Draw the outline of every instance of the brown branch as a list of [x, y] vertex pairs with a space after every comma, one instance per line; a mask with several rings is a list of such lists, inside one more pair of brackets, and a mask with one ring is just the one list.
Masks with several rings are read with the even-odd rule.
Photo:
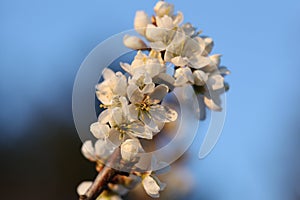
[[90, 188], [89, 188], [85, 194], [80, 196], [79, 199], [80, 200], [93, 200], [97, 198], [103, 191], [107, 186], [107, 185], [118, 172], [114, 169], [110, 167], [111, 165], [112, 167], [113, 163], [118, 162], [118, 161], [120, 157], [120, 150], [121, 149], [117, 148], [110, 157], [106, 165], [105, 166], [98, 174]]

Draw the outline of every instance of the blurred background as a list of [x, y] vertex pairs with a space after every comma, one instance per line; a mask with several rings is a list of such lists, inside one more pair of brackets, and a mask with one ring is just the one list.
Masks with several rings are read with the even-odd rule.
[[[187, 153], [165, 178], [168, 188], [160, 199], [243, 200], [300, 200], [300, 142], [299, 107], [300, 94], [298, 73], [299, 67], [300, 0], [277, 1], [265, 0], [240, 1], [236, 0], [220, 1], [186, 1], [172, 0], [176, 9], [184, 13], [186, 22], [192, 23], [215, 40], [214, 52], [223, 54], [222, 64], [227, 66], [233, 73], [226, 78], [232, 88], [227, 94], [227, 117], [221, 138], [211, 154], [203, 160], [198, 160], [198, 153], [208, 122], [201, 122], [198, 136]], [[82, 180], [91, 179], [95, 176], [94, 165], [85, 160], [80, 152], [81, 142], [76, 132], [72, 116], [72, 89], [76, 74], [83, 60], [94, 47], [110, 36], [133, 27], [133, 21], [136, 10], [146, 10], [150, 15], [156, 1], [111, 1], [91, 0], [87, 1], [71, 0], [59, 1], [51, 0], [0, 0], [0, 148], [0, 184], [1, 199], [77, 199], [76, 187]], [[140, 197], [131, 195], [127, 199], [137, 199]]]

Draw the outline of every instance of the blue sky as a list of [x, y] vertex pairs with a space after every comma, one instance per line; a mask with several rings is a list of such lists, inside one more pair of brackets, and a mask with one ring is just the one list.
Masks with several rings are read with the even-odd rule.
[[[175, 8], [184, 13], [186, 22], [192, 23], [215, 40], [214, 52], [223, 54], [222, 63], [231, 69], [232, 73], [227, 79], [231, 86], [227, 99], [227, 119], [221, 139], [212, 153], [203, 161], [196, 160], [200, 138], [195, 142], [191, 149], [195, 159], [191, 168], [198, 171], [202, 192], [215, 191], [217, 199], [260, 199], [264, 200], [289, 199], [288, 191], [282, 186], [289, 183], [284, 178], [291, 164], [287, 164], [292, 140], [290, 123], [297, 116], [299, 91], [299, 80], [297, 70], [299, 69], [298, 50], [300, 27], [300, 1], [295, 0], [279, 1], [264, 0], [240, 1], [184, 1], [174, 0]], [[109, 36], [132, 28], [135, 10], [145, 10], [150, 14], [155, 1], [110, 1], [92, 0], [88, 1], [68, 0], [63, 1], [53, 0], [42, 1], [34, 0], [0, 0], [0, 59], [1, 125], [14, 133], [14, 138], [22, 134], [22, 129], [34, 116], [35, 106], [49, 106], [62, 118], [66, 116], [57, 105], [64, 93], [71, 94], [71, 87], [81, 62], [94, 47]], [[18, 126], [7, 126], [13, 122]]]

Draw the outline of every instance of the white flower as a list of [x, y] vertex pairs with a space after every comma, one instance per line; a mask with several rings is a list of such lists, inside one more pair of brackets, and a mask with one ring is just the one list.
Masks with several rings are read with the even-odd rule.
[[121, 148], [121, 155], [123, 160], [130, 162], [137, 160], [137, 154], [143, 150], [141, 145], [138, 139], [127, 139], [126, 141], [122, 143]]
[[151, 24], [151, 21], [147, 14], [143, 11], [137, 11], [135, 16], [134, 23], [134, 27], [136, 31], [140, 34], [144, 36], [145, 34], [146, 28], [148, 24]]
[[207, 83], [208, 87], [209, 87], [213, 90], [215, 90], [222, 89], [224, 86], [224, 77], [222, 75], [218, 74], [213, 74], [209, 76]]
[[98, 139], [93, 147], [92, 141], [85, 141], [83, 145], [82, 146], [82, 154], [89, 160], [93, 162], [95, 162], [99, 160], [107, 159], [113, 152], [117, 146], [110, 142], [112, 141], [99, 139], [99, 141]]
[[117, 145], [116, 145], [109, 140], [103, 140], [99, 139], [95, 144], [95, 156], [100, 160], [107, 159], [114, 151], [117, 147]]
[[125, 35], [123, 39], [123, 42], [126, 47], [136, 50], [140, 50], [148, 48], [147, 47], [147, 46], [144, 41], [140, 39], [141, 38], [135, 36]]
[[93, 162], [97, 161], [97, 159], [95, 155], [95, 151], [93, 146], [92, 141], [88, 140], [90, 141], [85, 141], [82, 146], [81, 149], [82, 154], [89, 160]]
[[132, 75], [133, 75], [137, 73], [148, 73], [151, 78], [156, 76], [161, 72], [165, 70], [165, 67], [161, 60], [159, 58], [151, 57], [153, 56], [148, 56], [142, 53], [142, 51], [138, 51], [138, 52], [130, 66], [128, 63], [120, 63], [121, 66], [124, 70]]
[[150, 24], [147, 26], [145, 38], [151, 43], [149, 44], [151, 48], [157, 51], [162, 51], [166, 49], [167, 49], [167, 47], [173, 43], [179, 43], [183, 40], [185, 36], [183, 31], [181, 30], [183, 29], [178, 29], [176, 25], [171, 17], [165, 15], [164, 17], [160, 18], [157, 17], [156, 20], [157, 26]]
[[191, 38], [187, 36], [186, 36], [184, 40], [183, 39], [181, 43], [172, 43], [172, 44], [168, 46], [167, 51], [166, 49], [165, 61], [170, 62], [171, 62], [176, 66], [182, 67], [184, 66], [188, 66], [195, 69], [199, 69], [204, 67], [208, 65], [211, 61], [208, 57], [204, 56], [202, 56], [202, 52], [203, 52], [205, 48], [205, 44], [203, 40], [199, 37]]
[[195, 70], [193, 73], [194, 80], [194, 84], [198, 86], [202, 86], [206, 84], [204, 83], [206, 83], [208, 79], [208, 75], [204, 72], [201, 70]]
[[187, 84], [194, 84], [194, 79], [193, 74], [190, 68], [188, 67], [183, 67], [185, 68], [180, 68], [176, 69], [174, 76], [176, 78], [175, 81], [174, 85], [179, 87], [182, 86], [183, 86]]
[[154, 10], [157, 16], [162, 17], [165, 15], [172, 16], [174, 12], [174, 5], [163, 1], [158, 1], [154, 8]]
[[[129, 116], [129, 111], [127, 110], [125, 111], [120, 108], [114, 108], [112, 111], [112, 118], [109, 122], [112, 128], [116, 130], [122, 140], [126, 135], [132, 136], [130, 137], [135, 137], [147, 139], [152, 139], [152, 133], [150, 129], [146, 127], [145, 126], [141, 121], [135, 120], [130, 120], [131, 116]], [[128, 107], [125, 108], [128, 109]]]
[[100, 122], [96, 122], [92, 124], [91, 123], [90, 130], [94, 136], [98, 139], [106, 139], [108, 136], [110, 129], [110, 127], [108, 125], [102, 124]]
[[129, 88], [132, 84], [136, 86], [137, 86], [141, 93], [145, 94], [150, 93], [154, 90], [155, 86], [155, 85], [152, 81], [152, 79], [148, 73], [138, 72], [136, 72], [133, 76], [128, 82], [129, 82]]
[[120, 72], [115, 73], [111, 70], [106, 68], [103, 72], [104, 81], [96, 86], [96, 93], [97, 97], [103, 104], [107, 106], [112, 105], [114, 97], [119, 96], [125, 96], [126, 94], [127, 80], [125, 76]]
[[81, 183], [80, 183], [78, 187], [77, 188], [77, 192], [79, 196], [80, 194], [80, 196], [85, 194], [91, 186], [92, 185], [92, 181], [85, 181]]
[[165, 186], [166, 186], [165, 184], [160, 182], [157, 178], [152, 175], [147, 175], [143, 178], [142, 183], [142, 184], [147, 194], [153, 198], [159, 198], [159, 193], [160, 191], [164, 190]]
[[202, 37], [203, 40], [205, 44], [205, 49], [202, 53], [203, 56], [208, 56], [211, 52], [213, 48], [214, 44], [213, 39], [209, 37]]
[[221, 55], [220, 54], [216, 54], [209, 56], [210, 62], [210, 63], [202, 69], [206, 72], [211, 72], [209, 73], [213, 72], [218, 71], [218, 69], [220, 66], [221, 59]]
[[189, 37], [194, 37], [198, 36], [201, 32], [196, 32], [196, 28], [194, 27], [193, 26], [191, 23], [186, 23], [181, 26], [181, 27], [186, 35]]
[[[219, 111], [223, 110], [222, 109], [221, 106], [221, 102], [220, 95], [224, 93], [225, 92], [224, 83], [224, 78], [221, 73], [218, 70], [210, 74], [206, 83], [206, 90], [204, 94], [204, 102], [206, 106], [212, 110]], [[230, 72], [226, 71], [224, 71], [228, 73]]]
[[169, 89], [166, 85], [158, 85], [153, 91], [153, 92], [147, 95], [142, 94], [136, 86], [128, 87], [128, 97], [131, 103], [132, 103], [129, 107], [129, 112], [131, 117], [135, 119], [139, 119], [155, 132], [159, 131], [158, 127], [156, 122], [169, 122], [177, 120], [177, 112], [169, 107], [165, 106], [159, 104], [166, 95]]
[[[111, 119], [112, 115], [111, 113], [113, 108], [120, 107], [121, 107], [125, 104], [127, 104], [127, 100], [126, 97], [122, 96], [121, 97], [117, 96], [114, 96], [112, 100], [110, 105], [100, 105], [100, 107], [102, 107], [106, 108], [106, 109], [102, 111], [98, 117], [98, 121], [100, 124], [104, 124], [108, 123]], [[94, 137], [98, 137], [94, 134], [98, 134], [95, 131], [93, 132], [92, 133], [96, 136]], [[107, 133], [107, 131], [103, 130], [103, 132]], [[124, 89], [126, 89], [125, 87]]]

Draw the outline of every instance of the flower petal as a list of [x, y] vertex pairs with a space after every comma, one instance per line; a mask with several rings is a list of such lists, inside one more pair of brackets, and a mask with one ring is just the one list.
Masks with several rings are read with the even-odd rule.
[[177, 15], [173, 18], [173, 24], [178, 25], [182, 23], [184, 19], [183, 13], [179, 11], [178, 13], [177, 11]]
[[131, 103], [138, 103], [142, 101], [144, 97], [144, 94], [140, 92], [139, 88], [135, 85], [132, 84], [128, 86], [127, 91], [127, 95]]
[[127, 139], [126, 141], [121, 144], [121, 153], [122, 159], [126, 161], [131, 162], [137, 159], [137, 155], [142, 147], [138, 139]]
[[98, 118], [98, 120], [101, 124], [105, 124], [109, 122], [111, 119], [111, 109], [105, 109], [107, 110], [103, 110], [100, 114]]
[[147, 46], [144, 41], [140, 39], [141, 38], [135, 36], [125, 35], [123, 39], [123, 42], [125, 46], [131, 49], [137, 50], [146, 49], [147, 47]]
[[150, 176], [146, 176], [142, 181], [142, 184], [147, 194], [153, 198], [158, 198], [159, 196], [160, 187], [159, 186], [155, 180]]
[[108, 85], [106, 81], [102, 82], [102, 83], [97, 85], [96, 88], [97, 89], [96, 94], [97, 97], [103, 104], [108, 105], [110, 104], [112, 99], [113, 99], [114, 94], [110, 87]]
[[88, 140], [89, 141], [85, 141], [82, 146], [81, 151], [84, 156], [89, 160], [93, 162], [95, 162], [97, 159], [95, 155], [94, 147], [93, 146], [92, 141]]
[[129, 128], [128, 133], [136, 137], [147, 139], [152, 139], [153, 136], [151, 131], [146, 127], [145, 126], [142, 122], [138, 121], [135, 121], [130, 124], [130, 130]]
[[145, 35], [145, 32], [147, 25], [151, 23], [151, 21], [147, 14], [143, 11], [137, 11], [135, 16], [134, 23], [134, 27], [137, 32], [142, 35]]
[[204, 72], [201, 70], [195, 70], [193, 73], [194, 81], [195, 85], [202, 86], [205, 84], [208, 79], [208, 75]]
[[223, 109], [212, 100], [214, 99], [210, 99], [209, 97], [204, 96], [204, 102], [207, 107], [212, 110], [216, 111], [220, 111]]
[[115, 77], [115, 73], [110, 69], [109, 68], [105, 68], [102, 73], [104, 80], [106, 80], [111, 79]]
[[179, 66], [182, 67], [188, 64], [188, 60], [189, 61], [187, 57], [184, 57], [178, 56], [173, 58], [172, 57], [171, 61], [175, 66]]
[[214, 74], [216, 75], [213, 75], [208, 78], [207, 85], [211, 87], [213, 90], [217, 90], [223, 88], [224, 86], [224, 77], [218, 74]]
[[124, 119], [122, 109], [118, 107], [114, 108], [112, 110], [112, 120], [118, 125], [120, 125], [124, 123]]
[[108, 125], [105, 125], [98, 122], [96, 122], [92, 124], [91, 123], [90, 130], [94, 136], [98, 139], [104, 139], [108, 137], [108, 134], [110, 129]]
[[158, 85], [157, 88], [156, 86], [153, 92], [149, 95], [151, 100], [154, 100], [159, 102], [165, 97], [169, 90], [168, 86], [163, 84], [160, 84], [162, 85]]
[[97, 141], [95, 144], [95, 155], [100, 159], [106, 159], [112, 154], [116, 147], [113, 143], [108, 140], [100, 140], [102, 139], [98, 140]]
[[178, 116], [178, 113], [174, 110], [168, 107], [169, 106], [164, 106], [164, 108], [166, 112], [165, 117], [166, 115], [166, 122], [171, 122], [176, 120]]
[[79, 196], [80, 194], [80, 196], [85, 194], [91, 186], [93, 182], [91, 181], [85, 181], [81, 183], [80, 184], [77, 188], [77, 192]]

